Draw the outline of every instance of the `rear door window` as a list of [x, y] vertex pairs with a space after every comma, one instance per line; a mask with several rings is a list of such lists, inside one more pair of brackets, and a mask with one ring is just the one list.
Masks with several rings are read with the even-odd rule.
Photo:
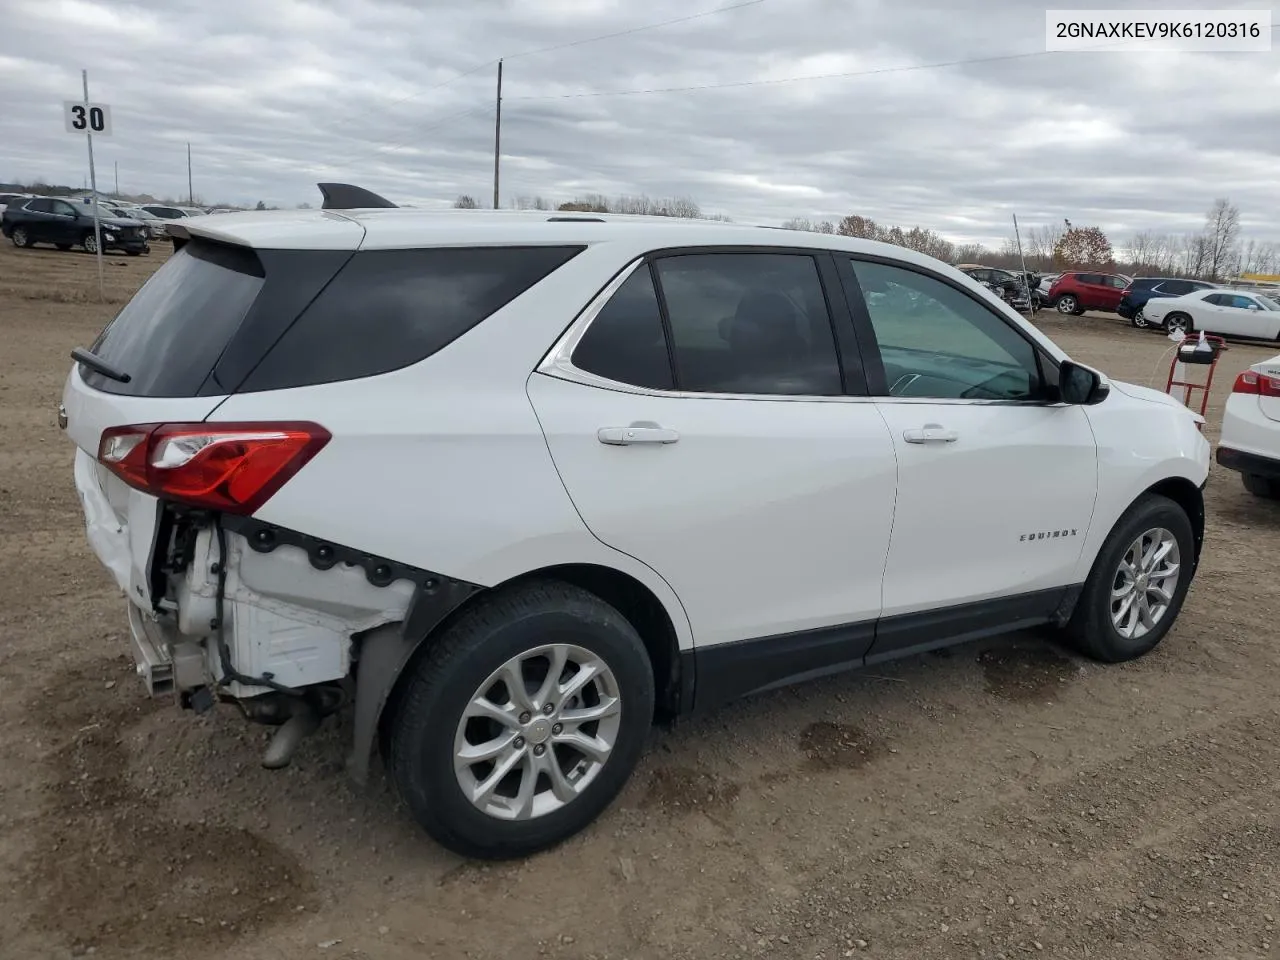
[[265, 281], [261, 263], [252, 250], [193, 240], [174, 253], [102, 332], [90, 351], [132, 379], [123, 384], [80, 365], [80, 375], [89, 386], [105, 392], [148, 397], [194, 397], [257, 297]]
[[245, 392], [290, 388], [374, 376], [414, 364], [437, 352], [549, 275], [582, 250], [582, 246], [530, 246], [358, 251], [270, 350], [240, 388]]

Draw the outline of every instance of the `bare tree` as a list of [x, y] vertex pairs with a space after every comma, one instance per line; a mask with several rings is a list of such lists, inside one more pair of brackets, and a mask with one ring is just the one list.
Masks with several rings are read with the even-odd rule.
[[1054, 251], [1064, 232], [1064, 227], [1053, 225], [1032, 228], [1026, 232], [1026, 252], [1039, 267], [1049, 266], [1053, 264]]
[[954, 251], [955, 263], [980, 263], [989, 258], [989, 252], [983, 245], [975, 243], [959, 244]]
[[459, 195], [452, 205], [457, 209], [477, 209], [478, 205], [477, 201], [471, 195]]
[[1213, 205], [1206, 215], [1205, 230], [1206, 238], [1205, 261], [1203, 268], [1212, 280], [1222, 279], [1234, 258], [1239, 238], [1239, 210], [1224, 197], [1215, 200]]
[[879, 239], [880, 229], [872, 219], [858, 215], [847, 215], [841, 219], [836, 228], [837, 235], [867, 239]]

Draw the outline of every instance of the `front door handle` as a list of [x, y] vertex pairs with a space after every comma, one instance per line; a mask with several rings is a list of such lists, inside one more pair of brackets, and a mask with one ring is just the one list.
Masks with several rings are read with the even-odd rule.
[[944, 428], [939, 424], [925, 424], [922, 428], [905, 430], [903, 435], [906, 442], [918, 444], [935, 443], [950, 443], [958, 440], [958, 432]]
[[598, 430], [597, 437], [600, 442], [609, 445], [654, 444], [670, 444], [678, 441], [679, 435], [675, 430], [664, 428], [653, 422], [636, 422], [626, 427], [603, 427]]

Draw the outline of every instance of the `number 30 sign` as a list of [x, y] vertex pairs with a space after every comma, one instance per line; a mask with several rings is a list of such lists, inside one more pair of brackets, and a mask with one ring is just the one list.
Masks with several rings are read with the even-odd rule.
[[75, 134], [90, 134], [98, 136], [111, 136], [111, 109], [105, 104], [76, 101], [64, 101], [64, 116], [67, 132]]

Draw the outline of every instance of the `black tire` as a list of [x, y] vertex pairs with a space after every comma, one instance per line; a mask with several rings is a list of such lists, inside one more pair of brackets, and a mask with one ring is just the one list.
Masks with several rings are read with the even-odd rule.
[[1190, 316], [1184, 313], [1176, 312], [1165, 317], [1162, 325], [1165, 331], [1171, 331], [1180, 325], [1185, 333], [1189, 335], [1194, 331], [1194, 324]]
[[1151, 325], [1149, 321], [1145, 318], [1142, 308], [1138, 308], [1131, 319], [1132, 326], [1139, 329], [1148, 329]]
[[1267, 499], [1280, 499], [1280, 483], [1274, 480], [1259, 475], [1244, 473], [1241, 478], [1245, 489], [1252, 495]]
[[15, 227], [12, 232], [11, 236], [11, 240], [14, 246], [21, 248], [28, 248], [34, 245], [34, 242], [24, 227]]
[[[1111, 663], [1131, 660], [1146, 654], [1160, 642], [1176, 620], [1190, 585], [1194, 563], [1194, 535], [1190, 521], [1181, 507], [1173, 501], [1160, 495], [1146, 494], [1130, 507], [1113, 528], [1098, 555], [1071, 618], [1064, 631], [1067, 639], [1081, 653], [1095, 660]], [[1145, 532], [1161, 527], [1173, 535], [1179, 551], [1179, 576], [1164, 614], [1146, 634], [1137, 638], [1125, 638], [1113, 623], [1111, 611], [1113, 587], [1118, 578], [1121, 561], [1135, 540]]]
[[[653, 718], [654, 684], [651, 664], [644, 645], [634, 628], [617, 610], [584, 590], [560, 582], [531, 582], [499, 592], [463, 614], [413, 664], [387, 730], [390, 774], [416, 821], [441, 845], [463, 856], [486, 859], [518, 858], [553, 846], [584, 829], [606, 809], [626, 783], [641, 755]], [[613, 674], [623, 708], [613, 750], [579, 796], [558, 809], [526, 820], [500, 819], [481, 810], [465, 795], [454, 768], [454, 741], [464, 709], [492, 673], [514, 657], [548, 642], [548, 638], [583, 648], [603, 660]]]
[[68, 251], [72, 248], [72, 244], [63, 243], [59, 243], [55, 245], [59, 251]]
[[1078, 300], [1074, 295], [1066, 294], [1057, 298], [1054, 303], [1054, 307], [1060, 313], [1066, 315], [1078, 315], [1078, 313], [1084, 311], [1078, 311]]
[[93, 254], [97, 252], [97, 240], [93, 232], [89, 232], [82, 238], [81, 245], [85, 252]]

